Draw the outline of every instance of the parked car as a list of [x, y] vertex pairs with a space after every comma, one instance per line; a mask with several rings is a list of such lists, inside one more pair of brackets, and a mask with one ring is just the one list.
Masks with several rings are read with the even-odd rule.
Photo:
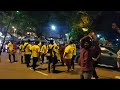
[[[102, 66], [109, 67], [117, 69], [117, 53], [116, 55], [117, 52], [111, 48], [112, 49], [105, 47], [100, 47], [101, 49], [101, 56], [99, 61], [98, 59], [98, 66]], [[80, 51], [78, 48], [77, 52], [76, 59], [75, 59], [76, 61], [77, 63], [80, 56]]]
[[117, 69], [117, 52], [116, 52], [113, 50], [109, 48], [109, 49], [105, 47], [101, 47], [101, 56], [99, 61], [98, 59], [98, 65], [103, 66], [115, 68]]

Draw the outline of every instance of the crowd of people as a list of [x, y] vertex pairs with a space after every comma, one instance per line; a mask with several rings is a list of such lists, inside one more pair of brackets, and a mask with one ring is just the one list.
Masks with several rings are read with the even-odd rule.
[[[44, 58], [47, 57], [48, 63], [48, 69], [47, 69], [49, 73], [55, 73], [56, 71], [56, 65], [60, 60], [61, 66], [67, 65], [67, 70], [65, 71], [69, 72], [73, 70], [74, 70], [74, 62], [76, 55], [76, 45], [73, 40], [70, 40], [68, 44], [66, 46], [65, 43], [64, 43], [60, 45], [57, 44], [54, 40], [50, 40], [48, 43], [44, 42], [37, 41], [33, 44], [32, 45], [29, 39], [27, 40], [29, 41], [23, 42], [25, 41], [21, 41], [21, 45], [20, 43], [19, 47], [21, 58], [21, 64], [26, 64], [26, 67], [31, 67], [30, 65], [31, 57], [32, 55], [32, 68], [34, 71], [38, 69], [36, 69], [37, 63], [38, 61], [42, 61], [40, 63], [40, 65], [44, 64]], [[80, 77], [82, 79], [91, 79], [93, 76], [95, 79], [99, 79], [99, 77], [96, 72], [97, 61], [100, 59], [101, 54], [101, 50], [99, 46], [99, 41], [94, 33], [95, 32], [91, 32], [86, 36], [84, 36], [84, 37], [80, 39], [80, 57], [78, 61], [78, 63], [80, 66], [80, 72], [81, 70]], [[11, 54], [13, 57], [13, 62], [16, 62], [15, 58], [15, 54], [17, 49], [12, 40], [8, 45], [8, 50], [10, 63], [12, 62], [11, 59]], [[120, 62], [120, 58], [119, 56], [119, 60]], [[120, 54], [119, 52], [118, 54]], [[118, 64], [119, 66], [119, 63]]]
[[[27, 67], [31, 67], [30, 64], [31, 56], [33, 61], [32, 64], [33, 71], [34, 70], [36, 70], [36, 65], [38, 61], [42, 61], [40, 63], [41, 65], [44, 64], [44, 58], [46, 57], [48, 61], [48, 70], [49, 74], [51, 72], [55, 73], [56, 72], [55, 67], [58, 62], [58, 60], [61, 64], [61, 66], [64, 66], [66, 63], [67, 69], [68, 73], [69, 72], [71, 68], [73, 71], [74, 67], [74, 60], [76, 53], [76, 46], [73, 42], [72, 40], [67, 44], [69, 45], [65, 45], [64, 43], [60, 45], [57, 44], [54, 40], [50, 40], [48, 43], [44, 42], [37, 41], [33, 44], [31, 44], [31, 42], [28, 38], [28, 41], [24, 42], [25, 41], [21, 41], [21, 45], [20, 43], [19, 47], [21, 58], [21, 64], [26, 64]], [[16, 62], [15, 57], [16, 49], [12, 40], [8, 45], [8, 50], [10, 63], [12, 62], [11, 59], [11, 54], [13, 57], [13, 62]], [[53, 70], [50, 69], [52, 68]], [[71, 67], [72, 65], [72, 69]]]

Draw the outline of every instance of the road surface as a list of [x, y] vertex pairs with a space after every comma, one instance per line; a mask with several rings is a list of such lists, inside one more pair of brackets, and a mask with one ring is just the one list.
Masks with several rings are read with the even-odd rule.
[[[8, 54], [6, 53], [2, 53], [2, 59], [0, 65], [0, 79], [80, 79], [80, 68], [76, 63], [75, 68], [75, 70], [68, 73], [66, 72], [67, 70], [66, 66], [61, 66], [57, 65], [56, 68], [56, 70], [59, 72], [55, 73], [48, 73], [47, 68], [47, 64], [40, 65], [39, 63], [41, 62], [36, 63], [40, 66], [37, 67], [38, 70], [37, 71], [33, 71], [31, 68], [27, 68], [25, 64], [21, 64], [20, 59], [20, 58], [19, 54], [16, 55], [18, 62], [10, 63], [8, 59]], [[120, 72], [110, 69], [102, 68], [99, 67], [95, 70], [97, 70], [98, 75], [100, 78], [101, 79], [120, 79]]]

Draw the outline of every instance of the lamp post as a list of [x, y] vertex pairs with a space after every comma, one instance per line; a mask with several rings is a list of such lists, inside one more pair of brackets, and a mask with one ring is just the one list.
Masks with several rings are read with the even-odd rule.
[[55, 25], [51, 25], [50, 27], [51, 31], [50, 36], [53, 36], [56, 30], [56, 26]]
[[54, 32], [56, 30], [56, 26], [52, 25], [51, 24], [51, 28]]

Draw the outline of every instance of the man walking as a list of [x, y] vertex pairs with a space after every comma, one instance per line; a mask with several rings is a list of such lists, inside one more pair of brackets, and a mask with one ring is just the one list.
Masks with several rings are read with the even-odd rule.
[[80, 78], [83, 79], [91, 79], [93, 74], [93, 68], [92, 55], [92, 50], [89, 48], [91, 48], [91, 44], [92, 42], [88, 39], [89, 37], [89, 35], [84, 37], [80, 40], [82, 44], [80, 51], [80, 54], [79, 63], [81, 70]]
[[36, 63], [37, 63], [40, 52], [40, 49], [38, 45], [39, 42], [37, 41], [36, 40], [35, 45], [33, 45], [30, 49], [32, 53], [33, 61], [33, 62], [32, 66], [34, 71], [36, 70]]
[[65, 48], [63, 57], [65, 60], [67, 67], [67, 71], [68, 73], [71, 69], [71, 62], [73, 55], [73, 53], [74, 49], [72, 44], [74, 43], [71, 41], [70, 40], [68, 46], [65, 47], [67, 48]]
[[12, 40], [9, 44], [8, 42], [8, 50], [7, 50], [9, 54], [9, 59], [11, 64], [12, 63], [11, 58], [11, 54], [13, 57], [14, 62], [16, 62], [15, 57], [15, 52], [16, 52], [13, 44], [14, 44]]
[[42, 61], [42, 65], [44, 62], [44, 58], [47, 51], [47, 48], [44, 42], [41, 42], [41, 47], [40, 52]]
[[30, 40], [28, 38], [28, 40], [24, 45], [25, 57], [25, 62], [27, 67], [30, 67], [29, 62], [30, 64], [31, 54], [31, 50], [30, 49], [32, 45], [30, 44]]
[[19, 47], [21, 56], [21, 64], [23, 64], [24, 52], [24, 42], [22, 41]]

